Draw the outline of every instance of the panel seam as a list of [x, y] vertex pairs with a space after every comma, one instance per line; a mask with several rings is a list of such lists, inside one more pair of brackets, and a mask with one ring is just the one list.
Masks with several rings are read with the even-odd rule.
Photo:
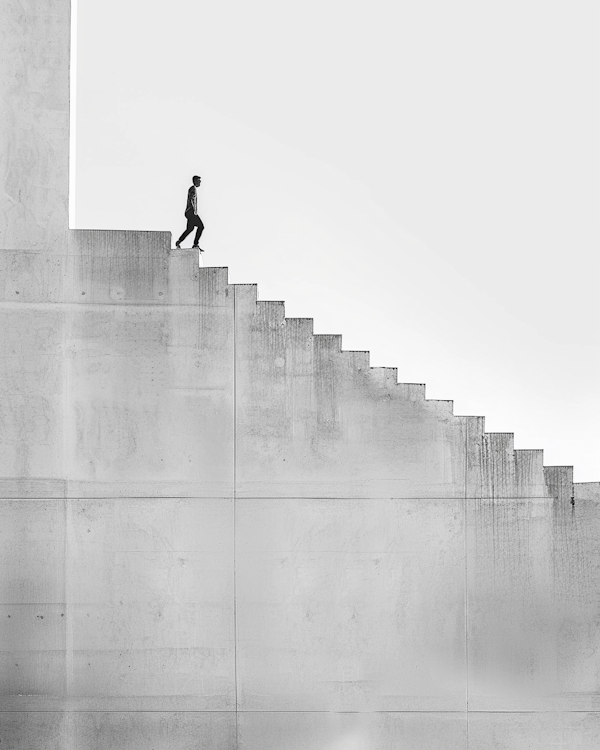
[[465, 608], [464, 612], [465, 642], [465, 694], [466, 716], [466, 748], [469, 750], [470, 743], [469, 732], [469, 609], [468, 566], [468, 488], [468, 456], [469, 434], [469, 422], [467, 417], [465, 423], [464, 484], [464, 565], [464, 596]]
[[237, 309], [236, 305], [237, 291], [236, 286], [233, 285], [233, 399], [233, 625], [234, 647], [234, 681], [235, 703], [235, 747], [239, 747], [238, 736], [238, 694], [237, 657], [237, 578], [236, 573], [237, 569], [236, 548], [237, 544], [236, 533], [236, 509], [237, 487]]

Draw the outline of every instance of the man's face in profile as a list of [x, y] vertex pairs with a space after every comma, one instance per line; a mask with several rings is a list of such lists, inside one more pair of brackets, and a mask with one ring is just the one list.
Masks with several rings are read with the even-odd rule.
[[195, 187], [199, 187], [201, 183], [201, 178], [198, 177], [193, 179], [193, 183]]

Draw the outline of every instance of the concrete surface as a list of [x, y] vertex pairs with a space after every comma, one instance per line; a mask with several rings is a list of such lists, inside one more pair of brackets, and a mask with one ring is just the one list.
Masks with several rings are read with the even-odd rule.
[[[164, 249], [148, 258], [133, 245], [129, 252], [111, 257], [98, 255], [113, 264], [86, 263], [84, 254], [64, 256], [75, 270], [70, 276], [56, 272], [56, 265], [40, 257], [35, 276], [39, 285], [27, 294], [6, 289], [0, 312], [3, 328], [0, 387], [5, 395], [1, 408], [0, 490], [4, 497], [37, 496], [231, 496], [233, 476], [233, 298], [222, 269], [205, 269], [201, 281], [193, 257], [168, 256]], [[139, 281], [130, 281], [137, 269], [150, 268], [157, 270]], [[43, 302], [43, 289], [52, 289], [52, 302]], [[9, 252], [5, 265], [15, 255]]]
[[0, 4], [0, 47], [2, 51], [0, 89], [0, 186], [2, 196], [0, 207], [0, 249], [33, 249], [45, 252], [64, 252], [68, 230], [69, 134], [70, 6], [70, 0], [3, 0]]
[[235, 285], [236, 326], [236, 387], [237, 491], [241, 497], [465, 497], [464, 419], [452, 416], [452, 402], [426, 400], [422, 386], [397, 386], [397, 370], [390, 368], [370, 368], [368, 352], [341, 352], [341, 336], [313, 335], [311, 320], [285, 319], [283, 303], [256, 301], [255, 285]]
[[278, 499], [237, 499], [236, 526], [238, 701], [241, 710], [279, 711], [464, 711], [466, 675], [464, 521], [461, 502], [452, 500], [360, 499]]
[[13, 750], [95, 750], [137, 750], [142, 747], [155, 750], [225, 750], [235, 747], [235, 714], [219, 712], [91, 712], [80, 711], [76, 712], [30, 712], [26, 714], [11, 712], [2, 714], [2, 743]]
[[544, 467], [541, 450], [515, 450], [512, 434], [486, 434], [484, 418], [454, 416], [451, 402], [427, 400], [423, 384], [398, 384], [394, 368], [370, 368], [368, 352], [344, 352], [340, 336], [314, 335], [311, 319], [286, 319], [283, 303], [259, 301], [255, 284], [229, 285], [226, 268], [200, 267], [195, 254], [172, 250], [170, 233], [67, 230], [66, 215], [68, 155], [68, 2], [6, 0], [0, 7], [3, 121], [10, 123], [0, 137], [4, 185], [0, 230], [0, 745], [15, 750], [481, 750], [540, 748], [594, 750], [600, 745], [600, 484], [573, 485], [571, 467]]
[[[528, 732], [535, 742], [541, 718], [556, 747], [596, 747], [599, 676], [600, 484], [573, 485], [571, 467], [544, 467], [542, 451], [514, 451], [512, 434], [485, 434], [483, 417], [454, 417], [449, 402], [429, 402], [419, 384], [396, 384], [394, 370], [368, 367], [368, 353], [343, 352], [338, 337], [313, 336], [311, 321], [286, 319], [282, 304], [257, 301], [254, 285], [229, 285], [226, 269], [198, 268], [192, 254], [170, 253], [163, 236], [150, 237], [151, 256], [141, 235], [73, 234], [62, 274], [42, 256], [25, 267], [38, 286], [14, 300], [7, 279], [0, 309], [3, 321], [1, 460], [2, 523], [0, 737], [14, 737], [22, 717], [22, 747], [36, 747], [30, 734], [45, 721], [58, 747], [110, 747], [118, 736], [123, 747], [145, 747], [149, 736], [184, 749], [192, 740], [209, 747], [217, 721], [220, 742], [231, 748], [527, 747]], [[107, 264], [90, 263], [94, 241]]]

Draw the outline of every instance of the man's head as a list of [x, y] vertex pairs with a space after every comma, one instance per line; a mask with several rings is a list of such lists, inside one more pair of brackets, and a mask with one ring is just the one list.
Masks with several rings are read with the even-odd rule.
[[196, 175], [197, 176], [193, 176], [193, 183], [195, 187], [199, 187], [201, 183], [201, 177]]

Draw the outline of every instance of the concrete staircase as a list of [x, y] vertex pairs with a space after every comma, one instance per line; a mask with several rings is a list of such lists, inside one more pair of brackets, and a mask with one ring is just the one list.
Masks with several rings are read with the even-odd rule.
[[229, 284], [226, 268], [200, 268], [194, 253], [172, 252], [170, 233], [68, 230], [71, 0], [22, 0], [0, 3], [1, 74], [0, 162], [4, 165], [0, 213], [0, 747], [15, 750], [251, 750], [598, 750], [600, 735], [600, 483], [573, 484], [571, 467], [544, 467], [541, 451], [514, 450], [513, 435], [486, 433], [483, 417], [454, 416], [451, 402], [428, 400], [422, 384], [398, 384], [396, 368], [370, 368], [368, 353], [343, 351], [340, 336], [314, 335], [311, 320], [286, 318], [283, 303], [258, 301], [256, 285]]
[[424, 384], [398, 383], [397, 368], [370, 368], [368, 351], [343, 351], [341, 336], [314, 334], [312, 319], [286, 318], [283, 302], [259, 300], [255, 284], [229, 284], [227, 268], [199, 268], [195, 253], [171, 250], [169, 233], [72, 231], [64, 252], [0, 251], [3, 400], [0, 415], [0, 548], [3, 556], [1, 625], [7, 647], [0, 656], [0, 710], [8, 718], [0, 737], [10, 748], [73, 747], [166, 747], [269, 748], [409, 748], [527, 748], [535, 742], [580, 750], [597, 747], [600, 704], [600, 483], [573, 484], [572, 467], [544, 467], [542, 450], [514, 450], [513, 434], [486, 433], [483, 417], [454, 415], [451, 401], [427, 400]]
[[[215, 319], [211, 309], [218, 310], [221, 323], [218, 346], [235, 356], [235, 368], [224, 380], [231, 389], [235, 380], [235, 429], [238, 442], [251, 432], [246, 449], [257, 454], [261, 477], [268, 470], [271, 482], [297, 483], [296, 492], [349, 497], [372, 490], [381, 495], [399, 496], [519, 498], [544, 497], [570, 504], [575, 496], [571, 467], [544, 467], [542, 450], [514, 450], [512, 433], [485, 433], [484, 418], [453, 415], [453, 402], [426, 399], [425, 384], [399, 383], [397, 368], [369, 367], [369, 352], [342, 350], [342, 336], [313, 334], [313, 319], [285, 318], [284, 302], [258, 300], [256, 284], [229, 284], [227, 268], [198, 268], [195, 253], [170, 250], [170, 233], [71, 230], [69, 250], [63, 254], [4, 250], [0, 256], [3, 301], [24, 306], [53, 303], [78, 306], [60, 309], [83, 311], [95, 305], [145, 307], [151, 316], [162, 310], [196, 307], [201, 319]], [[254, 492], [252, 474], [240, 474], [235, 490], [239, 494]], [[59, 497], [68, 494], [65, 482], [72, 480], [62, 466], [54, 491]], [[63, 360], [75, 353], [76, 344], [60, 348]], [[256, 434], [256, 424], [265, 421], [265, 435]], [[64, 337], [68, 332], [61, 326], [55, 333]], [[410, 456], [401, 453], [408, 440]], [[30, 482], [44, 481], [32, 474]], [[198, 384], [188, 381], [185, 387], [194, 388]]]

